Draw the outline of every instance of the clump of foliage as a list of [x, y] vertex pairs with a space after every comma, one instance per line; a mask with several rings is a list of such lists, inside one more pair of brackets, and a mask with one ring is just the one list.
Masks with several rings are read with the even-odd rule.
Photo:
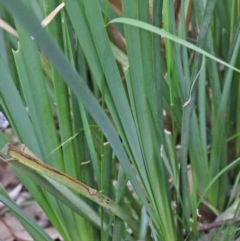
[[[237, 111], [239, 106], [239, 46], [240, 42], [239, 1], [192, 0], [184, 1], [134, 1], [124, 0], [120, 1], [86, 0], [67, 0], [61, 5], [62, 9], [44, 29], [39, 23], [61, 4], [58, 0], [30, 1], [1, 0], [1, 18], [16, 29], [15, 38], [4, 30], [0, 30], [1, 45], [0, 60], [1, 78], [0, 82], [1, 106], [19, 140], [27, 146], [28, 150], [16, 151], [13, 147], [6, 153], [18, 160], [9, 163], [23, 183], [48, 216], [50, 220], [66, 241], [78, 240], [201, 240], [205, 236], [209, 239], [235, 240], [237, 233], [235, 219], [238, 215], [238, 180], [240, 116]], [[27, 220], [12, 202], [5, 197], [2, 189], [0, 199], [15, 212], [35, 240], [52, 240], [43, 231]], [[215, 219], [221, 231], [205, 233], [213, 226], [201, 227], [201, 223], [211, 223]], [[2, 147], [7, 141], [2, 133], [0, 137]], [[232, 220], [225, 225], [223, 220], [228, 219]], [[49, 17], [41, 24], [46, 25]]]

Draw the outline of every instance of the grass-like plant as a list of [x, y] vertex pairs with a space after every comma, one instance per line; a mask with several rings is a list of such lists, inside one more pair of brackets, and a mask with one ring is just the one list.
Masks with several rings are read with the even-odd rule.
[[[15, 38], [4, 30], [0, 30], [0, 68], [1, 72], [0, 87], [1, 106], [20, 142], [28, 146], [21, 149], [7, 145], [4, 152], [13, 159], [9, 164], [57, 229], [65, 241], [88, 240], [196, 240], [204, 235], [200, 231], [199, 212], [205, 222], [211, 214], [223, 219], [229, 211], [233, 221], [226, 226], [222, 225], [220, 237], [218, 232], [212, 234], [212, 239], [233, 240], [237, 233], [233, 223], [238, 213], [238, 207], [233, 211], [227, 207], [237, 204], [238, 198], [230, 188], [236, 189], [238, 182], [240, 116], [237, 111], [239, 106], [239, 46], [240, 42], [239, 1], [192, 0], [184, 1], [139, 1], [121, 0], [121, 8], [117, 8], [119, 1], [87, 0], [65, 0], [62, 9], [45, 28], [43, 27], [51, 16], [40, 22], [62, 3], [56, 0], [29, 1], [0, 0], [0, 14], [2, 19], [16, 29]], [[35, 240], [52, 240], [47, 234], [28, 219], [1, 189], [0, 199], [12, 210]], [[1, 132], [0, 139], [2, 148], [8, 141]], [[117, 17], [120, 11], [122, 18]]]

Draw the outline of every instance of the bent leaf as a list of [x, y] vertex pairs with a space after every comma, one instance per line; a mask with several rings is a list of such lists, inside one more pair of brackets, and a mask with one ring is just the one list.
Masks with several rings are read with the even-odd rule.
[[176, 36], [164, 30], [147, 23], [138, 20], [127, 18], [117, 18], [110, 21], [109, 24], [112, 23], [119, 23], [128, 24], [132, 26], [138, 27], [162, 36], [163, 37], [173, 41], [188, 48], [201, 54], [225, 66], [238, 72], [240, 72], [240, 70], [220, 59], [215, 57], [207, 52], [196, 46], [195, 45], [188, 42], [183, 39]]
[[107, 209], [114, 214], [124, 221], [128, 223], [130, 227], [134, 230], [138, 230], [138, 225], [135, 219], [133, 219], [127, 211], [119, 206], [112, 200], [106, 196], [102, 194], [95, 189], [92, 188], [64, 173], [46, 164], [39, 159], [33, 156], [26, 153], [26, 147], [24, 144], [21, 150], [10, 144], [7, 144], [3, 149], [3, 153], [9, 156], [14, 159], [4, 160], [10, 165], [14, 165], [14, 161], [20, 163], [36, 171], [42, 175], [50, 178], [68, 187], [93, 201], [99, 205]]

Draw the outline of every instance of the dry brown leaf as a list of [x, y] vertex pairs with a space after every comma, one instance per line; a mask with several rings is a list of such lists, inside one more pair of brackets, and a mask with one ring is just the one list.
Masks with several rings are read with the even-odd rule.
[[[65, 5], [65, 3], [62, 3], [59, 5], [47, 16], [46, 17], [41, 23], [42, 26], [45, 27], [47, 26], [58, 13]], [[16, 30], [6, 22], [2, 19], [0, 19], [0, 28], [4, 29], [6, 31], [12, 35], [18, 38], [18, 34]]]
[[48, 234], [52, 239], [57, 240], [55, 239], [63, 241], [63, 239], [59, 233], [56, 229], [57, 228], [51, 227], [44, 229], [47, 234]]
[[65, 5], [65, 3], [62, 3], [59, 5], [46, 17], [45, 18], [41, 23], [42, 26], [44, 27], [48, 25], [58, 13]]
[[24, 230], [22, 226], [18, 221], [13, 215], [9, 213], [10, 214], [7, 214], [4, 218], [3, 216], [2, 220], [6, 228], [9, 232], [11, 236], [8, 238], [12, 237], [14, 241], [15, 240], [16, 234], [17, 233], [21, 231], [25, 231]]
[[15, 186], [21, 182], [19, 180], [11, 169], [10, 166], [5, 166], [5, 167], [0, 169], [0, 181], [3, 187], [6, 188], [10, 186]]
[[0, 19], [0, 28], [4, 29], [6, 31], [12, 35], [16, 37], [18, 37], [18, 35], [15, 29], [6, 22], [4, 20]]
[[124, 38], [123, 37], [115, 27], [113, 24], [109, 24], [108, 27], [108, 31], [110, 35], [112, 42], [114, 42], [116, 46], [126, 54], [127, 52], [126, 47], [126, 43]]
[[120, 16], [122, 16], [122, 9], [121, 0], [109, 0], [109, 2], [112, 7], [116, 13]]
[[[34, 241], [34, 240], [28, 233], [16, 218], [10, 213], [4, 217], [0, 218], [0, 240], [3, 241]], [[62, 237], [54, 227], [49, 227], [44, 229], [45, 232], [54, 240], [58, 239], [59, 240], [63, 241]], [[30, 207], [24, 210], [27, 214], [32, 214], [29, 216], [34, 216], [40, 210], [42, 210], [36, 205], [31, 205]]]
[[46, 228], [48, 225], [49, 224], [48, 219], [46, 215], [37, 203], [30, 205], [23, 208], [21, 209], [31, 218], [42, 228]]
[[9, 230], [9, 228], [4, 224], [6, 223], [2, 221], [0, 217], [0, 232], [1, 236], [0, 237], [2, 241], [13, 241], [14, 239], [14, 238]]

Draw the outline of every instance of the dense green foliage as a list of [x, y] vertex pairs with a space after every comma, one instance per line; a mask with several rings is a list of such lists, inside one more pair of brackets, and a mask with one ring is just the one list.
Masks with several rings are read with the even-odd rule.
[[[238, 207], [232, 211], [231, 206], [238, 204], [239, 198], [236, 192], [239, 180], [238, 169], [240, 149], [240, 114], [236, 110], [240, 107], [239, 78], [240, 67], [239, 54], [240, 35], [239, 8], [240, 2], [236, 0], [180, 1], [145, 0], [139, 1], [121, 0], [122, 8], [118, 9], [115, 1], [91, 0], [65, 0], [65, 6], [44, 29], [39, 23], [62, 2], [55, 0], [18, 0], [0, 0], [0, 14], [2, 19], [17, 30], [18, 38], [0, 28], [0, 94], [1, 106], [20, 142], [25, 144], [39, 159], [102, 193], [113, 201], [110, 211], [101, 206], [101, 200], [90, 200], [80, 195], [66, 183], [53, 180], [51, 176], [16, 163], [10, 165], [66, 241], [125, 240], [198, 240], [206, 235], [199, 230], [198, 209], [202, 216], [200, 221], [213, 221], [212, 216], [223, 220], [227, 216], [232, 219], [239, 214]], [[44, 232], [28, 220], [1, 190], [0, 198], [21, 220], [26, 229], [37, 240], [51, 240]], [[234, 221], [212, 234], [206, 234], [208, 239], [234, 240], [237, 230]], [[2, 146], [8, 141], [2, 133], [0, 137]], [[120, 10], [123, 18], [117, 18]]]

